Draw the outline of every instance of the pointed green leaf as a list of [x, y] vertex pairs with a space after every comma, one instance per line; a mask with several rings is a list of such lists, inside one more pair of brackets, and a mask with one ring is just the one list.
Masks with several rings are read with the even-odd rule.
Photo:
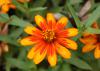
[[85, 31], [87, 34], [87, 32], [93, 34], [100, 34], [100, 29], [97, 29], [89, 27], [89, 29], [88, 27]]

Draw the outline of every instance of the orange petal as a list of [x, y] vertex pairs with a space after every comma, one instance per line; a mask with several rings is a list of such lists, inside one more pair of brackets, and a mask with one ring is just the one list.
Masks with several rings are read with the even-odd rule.
[[77, 46], [78, 47], [76, 42], [72, 40], [68, 39], [66, 39], [67, 44], [67, 48], [74, 50], [77, 50]]
[[[33, 59], [34, 63], [37, 64], [39, 64], [42, 60], [43, 62], [43, 60], [46, 56], [47, 52], [47, 48], [45, 46], [41, 48], [35, 55]], [[41, 47], [41, 46], [40, 45], [40, 47]]]
[[80, 41], [85, 44], [93, 44], [97, 42], [97, 39], [93, 37], [89, 36], [89, 37], [84, 38], [86, 37], [82, 38], [80, 38]]
[[83, 53], [88, 52], [89, 52], [93, 50], [96, 46], [92, 44], [87, 44], [82, 48], [82, 52], [85, 52]]
[[74, 28], [68, 28], [70, 29], [66, 29], [67, 33], [67, 37], [72, 37], [77, 35], [78, 33], [78, 29]]
[[64, 47], [59, 44], [57, 44], [57, 51], [63, 58], [67, 59], [71, 58], [71, 54], [69, 50], [68, 49]]
[[52, 13], [48, 13], [47, 16], [47, 22], [50, 28], [53, 29], [54, 29], [55, 25], [56, 25], [56, 21], [54, 15]]
[[11, 4], [9, 4], [9, 7], [13, 9], [17, 8], [16, 7], [15, 5]]
[[35, 44], [38, 40], [34, 37], [31, 36], [24, 38], [20, 40], [21, 45], [25, 46]]
[[35, 31], [36, 32], [39, 31], [36, 27], [32, 26], [28, 26], [23, 30], [28, 34], [33, 35]]
[[38, 26], [42, 29], [45, 30], [47, 27], [46, 21], [42, 16], [38, 15], [35, 16], [35, 21]]
[[0, 0], [0, 6], [6, 4], [10, 4], [12, 2], [9, 0]]
[[55, 49], [55, 47], [52, 47], [52, 46], [48, 48], [48, 56], [47, 54], [48, 61], [51, 67], [57, 66], [56, 65], [57, 61], [57, 57]]
[[10, 8], [9, 5], [3, 5], [1, 9], [1, 10], [3, 13], [7, 13], [8, 12]]
[[62, 38], [61, 37], [63, 38], [66, 37], [72, 37], [77, 35], [78, 33], [78, 29], [74, 28], [71, 28], [58, 32], [58, 37]]
[[36, 54], [40, 52], [41, 48], [42, 48], [46, 45], [43, 43], [41, 42], [43, 41], [40, 42], [36, 44], [35, 45], [35, 46], [30, 49], [27, 56], [29, 59], [33, 59], [33, 58]]
[[33, 59], [33, 58], [35, 54], [34, 49], [35, 51], [36, 47], [32, 47], [29, 51], [27, 57], [29, 59]]
[[57, 27], [60, 29], [62, 29], [66, 26], [68, 22], [68, 18], [64, 17], [63, 17], [59, 19], [57, 23]]
[[96, 59], [100, 59], [100, 45], [98, 45], [95, 50], [94, 55]]
[[77, 50], [77, 46], [78, 47], [76, 42], [72, 40], [64, 38], [60, 38], [58, 41], [60, 45], [61, 44], [66, 47], [73, 50]]

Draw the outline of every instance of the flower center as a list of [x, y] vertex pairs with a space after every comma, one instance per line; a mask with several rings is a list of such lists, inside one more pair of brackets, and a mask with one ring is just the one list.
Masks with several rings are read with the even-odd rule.
[[52, 42], [54, 40], [55, 36], [55, 35], [54, 31], [48, 30], [47, 31], [43, 31], [43, 34], [42, 32], [44, 40], [46, 40], [48, 42]]

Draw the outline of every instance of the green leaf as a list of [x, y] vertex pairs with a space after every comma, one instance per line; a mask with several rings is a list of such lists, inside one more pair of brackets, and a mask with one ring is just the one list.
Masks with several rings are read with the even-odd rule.
[[[60, 68], [59, 71], [67, 71], [71, 71], [71, 68], [69, 64], [65, 63], [63, 63]], [[66, 69], [67, 69], [68, 70], [66, 70]]]
[[46, 10], [48, 8], [46, 7], [38, 7], [36, 8], [30, 8], [29, 12], [39, 11]]
[[58, 6], [61, 1], [62, 0], [52, 0], [52, 2], [54, 6]]
[[0, 22], [3, 23], [7, 23], [5, 22], [9, 21], [9, 17], [8, 14], [0, 14]]
[[16, 16], [11, 16], [11, 20], [9, 24], [12, 25], [21, 27], [32, 26], [32, 24], [28, 23], [30, 22], [24, 21], [24, 20], [19, 18]]
[[6, 68], [5, 66], [6, 71], [10, 71], [11, 67], [9, 63], [7, 61], [6, 63]]
[[86, 32], [93, 34], [100, 34], [100, 29], [97, 29], [89, 27], [90, 28], [88, 28], [83, 32], [85, 32], [88, 33]]
[[68, 8], [74, 19], [77, 27], [79, 29], [81, 29], [82, 25], [81, 21], [80, 21], [78, 16], [76, 15], [75, 11], [71, 5], [67, 3], [65, 7], [69, 7]]
[[67, 60], [66, 61], [71, 64], [79, 68], [83, 69], [92, 70], [91, 66], [84, 61], [76, 57], [72, 57], [71, 59]]
[[83, 0], [69, 0], [68, 3], [73, 4], [78, 4], [83, 2]]
[[11, 44], [18, 46], [19, 46], [19, 45], [16, 40], [17, 39], [14, 39], [10, 37], [7, 35], [0, 35], [0, 41], [1, 41]]
[[19, 10], [24, 13], [26, 13], [26, 8], [23, 7], [25, 6], [20, 3], [16, 1], [18, 0], [12, 0], [12, 2], [17, 8]]
[[17, 38], [23, 33], [23, 28], [19, 28], [15, 29], [11, 29], [11, 32], [9, 36], [16, 39]]
[[52, 12], [57, 13], [62, 11], [62, 7], [53, 7], [49, 9], [49, 12]]
[[47, 0], [35, 0], [33, 6], [34, 7], [41, 7], [45, 4]]
[[20, 69], [27, 70], [32, 68], [36, 68], [34, 64], [32, 63], [34, 62], [25, 61], [27, 62], [17, 59], [11, 58], [7, 58], [7, 62], [13, 67], [16, 67]]
[[85, 27], [90, 27], [93, 23], [94, 22], [99, 18], [100, 18], [100, 7], [99, 5], [96, 9], [96, 10], [93, 11], [91, 15], [90, 13], [90, 17], [86, 20], [85, 25]]
[[22, 47], [21, 49], [20, 47], [20, 50], [18, 58], [23, 60], [24, 59], [27, 57], [27, 48], [30, 48], [28, 47], [24, 48], [26, 47]]

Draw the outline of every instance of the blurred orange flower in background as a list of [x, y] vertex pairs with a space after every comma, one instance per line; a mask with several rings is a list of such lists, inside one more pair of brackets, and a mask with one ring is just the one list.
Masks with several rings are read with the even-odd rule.
[[35, 16], [35, 21], [38, 26], [38, 28], [37, 28], [33, 26], [27, 26], [24, 30], [26, 33], [30, 35], [30, 36], [27, 37], [23, 39], [22, 38], [20, 42], [21, 44], [21, 45], [25, 46], [30, 45], [34, 45], [30, 50], [27, 57], [30, 59], [34, 59], [33, 60], [35, 64], [39, 64], [42, 60], [43, 62], [43, 60], [46, 56], [48, 61], [50, 65], [51, 66], [55, 66], [57, 62], [57, 53], [63, 57], [63, 58], [67, 59], [71, 58], [71, 54], [69, 50], [67, 49], [77, 50], [77, 45], [75, 41], [69, 39], [69, 38], [77, 35], [78, 34], [78, 30], [75, 28], [69, 28], [65, 29], [65, 25], [66, 26], [68, 22], [68, 18], [64, 17], [60, 18], [56, 23], [56, 19], [55, 19], [53, 14], [52, 13], [48, 13], [47, 15], [47, 19], [45, 20], [42, 16], [38, 15]]
[[3, 13], [7, 13], [11, 7], [12, 8], [15, 9], [16, 7], [12, 4], [12, 0], [0, 0], [0, 12]]
[[[83, 38], [80, 39], [80, 41], [84, 44], [86, 45], [82, 48], [82, 52], [87, 53], [85, 52], [89, 52], [95, 49], [94, 53], [94, 57], [97, 59], [100, 59], [100, 34], [93, 34], [85, 33], [84, 35], [83, 33]], [[91, 26], [94, 28], [98, 28], [98, 26], [96, 22]]]

